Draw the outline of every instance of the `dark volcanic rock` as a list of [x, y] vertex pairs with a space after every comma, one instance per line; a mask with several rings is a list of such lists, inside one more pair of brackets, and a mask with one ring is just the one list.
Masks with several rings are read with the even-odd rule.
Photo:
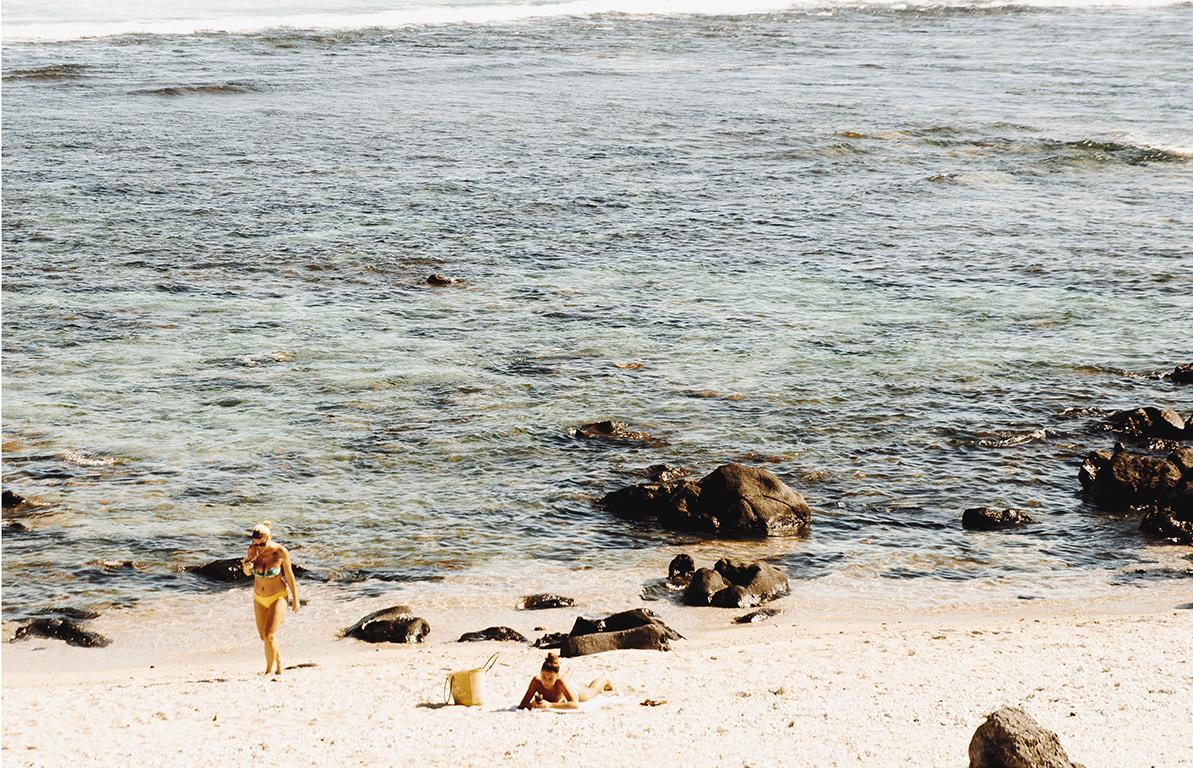
[[578, 617], [571, 633], [562, 640], [559, 647], [562, 656], [576, 656], [621, 649], [669, 650], [669, 641], [683, 639], [681, 635], [666, 625], [650, 611], [645, 609], [635, 609], [614, 614], [602, 619], [589, 619]]
[[742, 624], [759, 623], [782, 613], [782, 609], [770, 608], [763, 608], [735, 618], [733, 623]]
[[1145, 533], [1176, 544], [1193, 545], [1193, 498], [1187, 482], [1183, 490], [1183, 503], [1180, 508], [1155, 508], [1148, 511], [1141, 520], [1140, 528]]
[[693, 560], [689, 555], [681, 553], [671, 560], [668, 569], [668, 580], [674, 584], [681, 584], [685, 585], [689, 583], [695, 571], [695, 565]]
[[1108, 464], [1114, 453], [1110, 450], [1100, 449], [1087, 454], [1082, 462], [1078, 477], [1083, 488], [1088, 488], [1095, 483], [1099, 472]]
[[575, 600], [571, 598], [549, 593], [541, 593], [522, 597], [520, 600], [518, 607], [525, 610], [539, 610], [575, 606]]
[[713, 566], [732, 586], [713, 597], [713, 604], [719, 607], [749, 607], [770, 601], [790, 593], [788, 578], [778, 569], [766, 563], [756, 562], [749, 563], [723, 558]]
[[1036, 522], [1025, 512], [1014, 508], [1000, 509], [988, 507], [976, 507], [965, 510], [962, 517], [962, 527], [968, 530], [989, 531], [1015, 527]]
[[614, 420], [607, 420], [582, 425], [571, 430], [571, 434], [576, 438], [601, 439], [628, 442], [639, 442], [651, 445], [662, 445], [666, 442], [647, 433], [630, 430], [625, 422]]
[[[199, 566], [188, 566], [183, 570], [213, 581], [227, 583], [248, 582], [252, 580], [253, 576], [244, 574], [241, 566], [242, 558], [229, 558], [212, 561]], [[292, 562], [292, 569], [296, 578], [311, 574], [306, 569]]]
[[520, 633], [508, 627], [500, 626], [494, 626], [480, 631], [465, 633], [459, 638], [458, 642], [495, 641], [527, 642], [527, 638]]
[[2, 495], [2, 510], [10, 510], [19, 507], [27, 501], [24, 497], [10, 490], [3, 490]]
[[611, 512], [619, 516], [639, 520], [654, 519], [663, 526], [672, 529], [738, 537], [803, 534], [809, 528], [811, 512], [802, 496], [787, 486], [775, 475], [765, 470], [736, 464], [725, 464], [698, 481], [685, 480], [640, 484], [615, 491], [603, 497], [602, 504]]
[[564, 657], [572, 657], [623, 649], [658, 650], [665, 651], [670, 650], [668, 634], [657, 623], [614, 632], [601, 632], [569, 637], [560, 645], [560, 655]]
[[344, 631], [344, 636], [351, 637], [372, 643], [388, 642], [395, 643], [422, 643], [430, 633], [430, 626], [424, 619], [413, 616], [409, 606], [394, 606], [371, 613], [364, 617], [351, 627]]
[[707, 568], [702, 568], [695, 571], [683, 595], [683, 601], [686, 605], [695, 606], [706, 606], [711, 605], [716, 594], [730, 586], [728, 581], [716, 570]]
[[1193, 363], [1190, 363], [1177, 366], [1168, 376], [1173, 382], [1186, 384], [1193, 383]]
[[1020, 708], [1003, 707], [990, 715], [976, 731], [969, 745], [969, 768], [1081, 768], [1070, 760], [1060, 744], [1056, 734], [1041, 727]]
[[533, 642], [534, 647], [547, 649], [552, 648], [559, 648], [562, 644], [569, 636], [567, 633], [557, 632], [544, 634]]
[[671, 483], [676, 482], [691, 474], [691, 471], [682, 467], [674, 467], [664, 464], [655, 464], [647, 467], [644, 472], [651, 482], [660, 483]]
[[447, 276], [438, 273], [434, 273], [425, 279], [425, 284], [437, 287], [446, 287], [461, 286], [465, 284], [463, 279]]
[[1182, 469], [1169, 457], [1132, 453], [1124, 450], [1120, 444], [1108, 460], [1097, 452], [1087, 455], [1079, 477], [1093, 476], [1086, 488], [1100, 505], [1108, 507], [1125, 507], [1133, 505], [1158, 504], [1165, 505], [1167, 497], [1175, 492], [1182, 479]]
[[13, 641], [30, 637], [38, 637], [58, 639], [63, 641], [70, 645], [82, 647], [105, 647], [111, 644], [111, 640], [97, 633], [82, 629], [76, 622], [62, 618], [37, 618], [26, 623], [17, 629]]
[[1173, 440], [1185, 438], [1185, 419], [1171, 409], [1162, 409], [1150, 406], [1112, 413], [1108, 418], [1108, 423], [1111, 429], [1126, 435], [1139, 438], [1155, 438]]

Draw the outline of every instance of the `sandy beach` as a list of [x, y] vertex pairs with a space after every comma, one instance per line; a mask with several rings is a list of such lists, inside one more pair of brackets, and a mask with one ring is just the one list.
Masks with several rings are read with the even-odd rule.
[[[327, 638], [325, 619], [299, 616], [286, 653], [287, 671], [279, 678], [259, 676], [258, 647], [247, 638], [234, 638], [225, 646], [187, 647], [184, 632], [170, 634], [181, 646], [157, 660], [116, 655], [119, 640], [109, 649], [75, 649], [50, 640], [5, 645], [3, 751], [5, 766], [234, 764], [375, 765], [417, 764], [426, 766], [568, 764], [614, 766], [671, 765], [966, 766], [967, 744], [986, 713], [1004, 704], [1022, 706], [1045, 727], [1056, 731], [1072, 759], [1088, 766], [1171, 767], [1193, 764], [1193, 711], [1187, 706], [1193, 675], [1189, 652], [1189, 592], [1170, 585], [1115, 590], [1099, 598], [1071, 602], [994, 600], [987, 610], [901, 612], [896, 596], [889, 612], [795, 605], [792, 597], [777, 603], [787, 610], [767, 625], [728, 626], [730, 612], [666, 606], [659, 612], [688, 637], [669, 652], [621, 651], [563, 661], [565, 677], [577, 681], [609, 674], [619, 689], [615, 696], [575, 713], [511, 712], [544, 653], [523, 643], [452, 643], [455, 626], [498, 617], [529, 633], [532, 623], [560, 624], [570, 611], [431, 617], [445, 626], [435, 641], [419, 646], [379, 645]], [[440, 707], [445, 673], [479, 665], [494, 651], [500, 658], [487, 680], [488, 701], [482, 708]]]

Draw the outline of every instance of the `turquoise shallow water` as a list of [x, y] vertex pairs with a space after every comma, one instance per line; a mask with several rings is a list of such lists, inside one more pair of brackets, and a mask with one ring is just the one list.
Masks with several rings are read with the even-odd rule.
[[[350, 593], [377, 583], [502, 568], [522, 557], [611, 570], [683, 541], [608, 518], [592, 502], [656, 461], [708, 470], [729, 459], [764, 464], [807, 495], [815, 511], [813, 534], [777, 556], [797, 579], [864, 567], [875, 579], [1028, 580], [1105, 571], [1107, 581], [1189, 577], [1189, 567], [1149, 568], [1157, 556], [1129, 519], [1099, 513], [1077, 496], [1076, 457], [1113, 441], [1099, 426], [1102, 410], [1155, 403], [1193, 414], [1193, 394], [1153, 375], [1193, 356], [1189, 317], [1193, 316], [1193, 141], [1188, 134], [1193, 8], [1140, 10], [827, 8], [750, 16], [570, 17], [499, 24], [109, 38], [5, 45], [3, 154], [5, 486], [47, 505], [3, 538], [5, 618], [57, 604], [128, 605], [158, 592], [205, 588], [179, 567], [238, 552], [245, 529], [268, 517], [308, 564]], [[960, 510], [976, 504], [1031, 506], [1041, 525], [1021, 533], [979, 537], [959, 530]], [[567, 428], [610, 416], [667, 439], [659, 448], [574, 441]], [[422, 284], [432, 271], [464, 278], [467, 287], [434, 289]], [[60, 78], [37, 69], [73, 64]]]

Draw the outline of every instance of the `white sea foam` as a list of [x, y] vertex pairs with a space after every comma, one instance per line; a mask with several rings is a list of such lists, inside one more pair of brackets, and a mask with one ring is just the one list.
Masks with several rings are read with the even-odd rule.
[[1009, 6], [1111, 8], [1149, 8], [1184, 4], [1187, 0], [991, 0], [976, 2], [960, 0], [797, 0], [570, 0], [535, 2], [516, 0], [476, 4], [454, 0], [423, 2], [315, 0], [303, 3], [269, 0], [255, 4], [252, 13], [246, 13], [242, 4], [219, 0], [185, 3], [174, 0], [155, 3], [144, 0], [128, 0], [101, 5], [78, 0], [48, 4], [33, 0], [11, 0], [4, 9], [3, 39], [5, 43], [58, 41], [129, 34], [153, 34], [174, 35], [207, 32], [249, 33], [279, 28], [337, 30], [445, 24], [482, 24], [515, 22], [529, 19], [606, 14], [653, 15], [746, 15], [812, 8], [882, 7], [896, 9], [921, 7], [994, 8]]

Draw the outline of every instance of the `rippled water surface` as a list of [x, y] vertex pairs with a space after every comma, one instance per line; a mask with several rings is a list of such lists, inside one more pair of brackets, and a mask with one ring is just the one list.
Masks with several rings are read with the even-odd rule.
[[[730, 459], [769, 467], [806, 495], [816, 512], [810, 538], [765, 545], [795, 577], [1038, 579], [1105, 570], [1109, 579], [1188, 577], [1190, 566], [1154, 567], [1165, 548], [1146, 545], [1133, 519], [1101, 514], [1077, 496], [1076, 457], [1114, 441], [1099, 425], [1105, 410], [1151, 403], [1193, 413], [1193, 394], [1154, 375], [1193, 357], [1193, 119], [1193, 6], [1145, 9], [823, 9], [748, 16], [606, 16], [343, 31], [131, 36], [4, 46], [3, 351], [5, 486], [44, 504], [3, 536], [5, 617], [58, 603], [127, 605], [158, 591], [205, 588], [179, 567], [238, 553], [248, 526], [269, 518], [299, 560], [351, 593], [382, 581], [499, 573], [530, 557], [606, 570], [652, 563], [684, 540], [612, 519], [593, 502], [657, 461], [706, 471]], [[1001, 536], [960, 531], [960, 510], [977, 504], [1028, 506], [1041, 524]], [[569, 426], [614, 417], [666, 440], [654, 447], [576, 441]], [[462, 288], [424, 285], [432, 271], [464, 279]]]

